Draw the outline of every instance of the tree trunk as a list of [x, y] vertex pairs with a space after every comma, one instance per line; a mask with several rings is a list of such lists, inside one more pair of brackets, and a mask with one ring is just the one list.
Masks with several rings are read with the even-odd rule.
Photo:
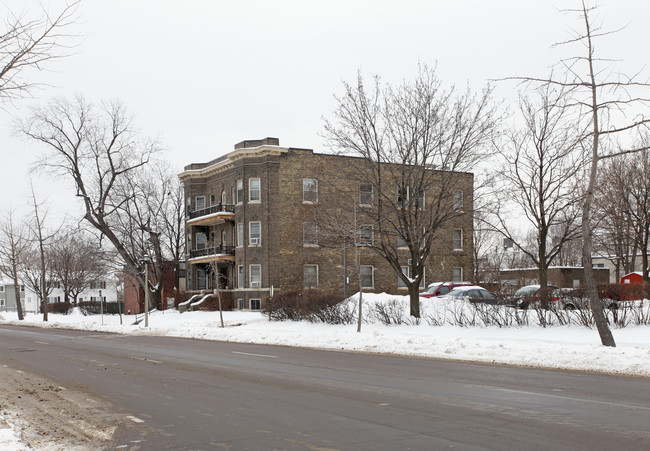
[[18, 317], [19, 321], [24, 319], [24, 314], [22, 308], [20, 291], [20, 287], [19, 282], [17, 277], [15, 277], [14, 280], [14, 288], [16, 301], [16, 305]]
[[419, 289], [419, 284], [415, 282], [408, 285], [409, 296], [410, 300], [410, 315], [417, 318], [420, 318], [420, 310]]

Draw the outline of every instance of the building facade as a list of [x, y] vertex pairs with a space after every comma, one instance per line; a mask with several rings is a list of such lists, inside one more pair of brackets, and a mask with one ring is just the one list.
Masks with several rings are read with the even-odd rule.
[[[186, 249], [187, 289], [191, 292], [220, 290], [230, 298], [235, 309], [255, 310], [260, 308], [264, 299], [274, 292], [314, 288], [335, 294], [352, 294], [359, 285], [357, 275], [344, 272], [354, 264], [351, 251], [340, 247], [325, 246], [319, 238], [318, 224], [312, 222], [314, 210], [324, 205], [339, 210], [338, 215], [352, 217], [353, 209], [364, 208], [364, 200], [372, 195], [372, 189], [346, 177], [345, 169], [354, 157], [314, 153], [311, 149], [280, 147], [278, 138], [267, 138], [262, 140], [244, 141], [235, 145], [234, 151], [212, 161], [187, 165], [179, 176], [184, 186], [186, 205]], [[445, 280], [463, 280], [471, 269], [473, 227], [471, 213], [473, 198], [473, 175], [468, 173], [453, 173], [458, 180], [454, 194], [456, 202], [460, 200], [466, 212], [457, 215], [440, 230], [425, 268], [424, 286], [429, 282]], [[360, 277], [364, 291], [403, 294], [408, 293], [400, 279], [382, 257], [364, 248], [360, 256]], [[341, 186], [357, 192], [358, 206], [343, 206], [337, 196]], [[408, 249], [399, 249], [402, 271], [408, 272]], [[366, 239], [378, 239], [369, 228]]]

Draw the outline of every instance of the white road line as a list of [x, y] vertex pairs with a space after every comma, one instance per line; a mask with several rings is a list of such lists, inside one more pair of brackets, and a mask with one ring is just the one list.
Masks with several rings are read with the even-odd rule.
[[256, 354], [252, 353], [240, 352], [232, 351], [233, 354], [245, 355], [250, 356], [260, 357], [271, 358], [279, 358], [276, 356], [270, 355]]
[[33, 341], [36, 343], [47, 345], [49, 345], [49, 343], [47, 342], [37, 341]]
[[628, 403], [622, 403], [606, 401], [568, 396], [556, 395], [527, 391], [510, 389], [500, 388], [494, 388], [494, 390], [499, 391], [529, 395], [536, 396], [554, 398], [564, 400], [570, 400], [579, 402], [599, 404], [605, 405], [627, 407], [625, 408], [644, 410], [650, 410], [650, 408], [643, 406], [627, 404]]
[[134, 416], [127, 416], [126, 418], [136, 423], [144, 423], [145, 421], [141, 419]]

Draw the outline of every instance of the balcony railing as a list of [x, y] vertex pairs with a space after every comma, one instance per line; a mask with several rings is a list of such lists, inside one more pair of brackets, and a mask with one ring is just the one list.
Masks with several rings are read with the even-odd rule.
[[235, 246], [223, 246], [219, 245], [200, 249], [190, 250], [190, 258], [194, 258], [210, 256], [217, 255], [224, 255], [235, 256]]
[[197, 210], [190, 212], [190, 219], [192, 219], [212, 214], [222, 212], [230, 213], [234, 213], [235, 209], [235, 206], [230, 204], [218, 204], [203, 209]]

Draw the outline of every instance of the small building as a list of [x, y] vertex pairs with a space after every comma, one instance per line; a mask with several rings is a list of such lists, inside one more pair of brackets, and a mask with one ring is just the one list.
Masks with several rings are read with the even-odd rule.
[[[560, 288], [579, 288], [585, 286], [584, 267], [567, 267], [555, 266], [548, 269], [547, 274], [548, 284], [556, 286]], [[509, 269], [501, 270], [500, 275], [501, 284], [516, 288], [527, 285], [535, 284], [539, 284], [539, 273], [538, 268], [523, 268], [519, 269]], [[609, 268], [593, 268], [596, 281], [597, 284], [605, 284], [609, 283]]]
[[632, 272], [621, 277], [620, 282], [622, 284], [639, 284], [643, 283], [643, 273], [641, 272]]
[[[145, 309], [144, 304], [144, 291], [136, 279], [125, 271], [124, 273], [124, 312], [128, 314], [134, 314], [143, 313]], [[170, 262], [163, 262], [163, 277], [161, 295], [161, 303], [160, 308], [164, 310], [174, 306], [175, 299], [178, 295], [179, 289], [176, 285], [176, 275], [174, 265]], [[157, 307], [154, 305], [150, 305], [149, 310]], [[153, 273], [153, 268], [150, 266], [150, 273]], [[178, 277], [182, 280], [182, 274]], [[178, 284], [183, 284], [181, 280]]]

